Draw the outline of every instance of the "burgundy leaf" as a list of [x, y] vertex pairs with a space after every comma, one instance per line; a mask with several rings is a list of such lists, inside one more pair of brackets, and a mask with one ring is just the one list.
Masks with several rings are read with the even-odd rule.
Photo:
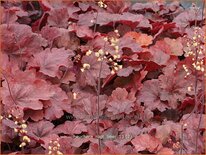
[[174, 18], [173, 22], [175, 22], [177, 27], [182, 28], [184, 28], [188, 26], [189, 24], [190, 26], [190, 22], [194, 22], [195, 20], [200, 21], [202, 20], [202, 17], [201, 10], [198, 9], [194, 7], [190, 7], [192, 8], [189, 8], [183, 12], [178, 15], [178, 16]]
[[170, 57], [168, 54], [164, 53], [161, 49], [153, 47], [152, 48], [151, 46], [150, 51], [152, 54], [152, 60], [159, 65], [165, 65], [168, 61]]
[[[84, 96], [80, 94], [77, 94], [77, 99], [75, 99], [72, 107], [73, 113], [73, 114], [77, 119], [84, 120], [88, 122], [92, 121], [97, 119], [97, 100], [96, 96], [92, 96], [91, 94]], [[103, 95], [105, 96], [100, 96], [100, 115], [104, 114], [102, 112], [105, 106], [105, 104], [107, 100], [107, 96]]]
[[155, 110], [156, 108], [161, 111], [164, 111], [168, 106], [167, 104], [162, 101], [160, 97], [162, 96], [162, 91], [160, 87], [159, 86], [159, 80], [155, 79], [153, 79], [151, 80], [145, 81], [143, 84], [143, 86], [138, 95], [137, 100], [140, 102], [144, 102], [145, 107], [149, 108], [151, 110]]
[[[83, 84], [82, 85], [88, 84], [89, 85], [95, 86], [96, 84], [96, 82], [99, 76], [100, 68], [100, 67], [102, 68], [101, 73], [100, 78], [105, 78], [110, 74], [110, 70], [109, 67], [105, 61], [103, 59], [103, 62], [99, 61], [97, 61], [97, 59], [93, 53], [92, 55], [88, 56], [83, 56], [82, 60], [82, 64], [89, 64], [89, 68], [84, 70], [84, 71], [80, 73], [79, 82]], [[102, 63], [102, 67], [101, 66]]]
[[105, 4], [107, 4], [107, 11], [111, 13], [122, 13], [127, 11], [130, 6], [131, 3], [129, 1], [119, 0], [115, 0], [113, 1], [109, 1]]
[[[97, 22], [95, 22], [101, 26], [111, 24], [113, 22], [118, 22], [123, 23], [132, 27], [134, 27], [138, 25], [138, 27], [147, 27], [145, 28], [151, 27], [148, 20], [141, 15], [135, 15], [128, 12], [127, 12], [120, 14], [110, 14], [106, 12], [99, 12], [97, 16], [102, 18], [98, 18]], [[78, 25], [91, 26], [94, 24], [96, 16], [97, 13], [89, 12], [87, 12], [87, 13], [79, 15], [79, 18]]]
[[2, 24], [1, 27], [2, 31], [4, 31], [5, 32], [1, 34], [2, 41], [1, 39], [2, 47], [2, 51], [8, 54], [19, 55], [31, 55], [31, 54], [40, 52], [42, 50], [42, 46], [46, 46], [47, 44], [46, 40], [41, 37], [41, 35], [34, 33], [31, 31], [31, 27], [21, 24], [10, 24], [9, 26], [5, 24]]
[[38, 122], [28, 124], [28, 135], [34, 137], [39, 138], [39, 139], [47, 137], [51, 132], [53, 130], [54, 126], [51, 122], [43, 120]]
[[68, 29], [70, 30], [68, 31], [75, 32], [76, 32], [77, 36], [81, 38], [90, 39], [94, 37], [93, 31], [90, 29], [88, 28], [90, 27], [84, 26], [78, 26], [75, 24], [71, 25], [70, 25]]
[[126, 114], [128, 114], [132, 112], [132, 108], [134, 105], [135, 97], [128, 93], [126, 89], [122, 88], [116, 88], [112, 93], [112, 94], [108, 101], [107, 106], [108, 110], [107, 108], [108, 115], [109, 113], [111, 117], [112, 117], [116, 115], [121, 115], [119, 116]]
[[29, 109], [25, 111], [24, 114], [24, 119], [27, 120], [29, 118], [33, 119], [32, 120], [37, 122], [38, 121], [42, 120], [44, 118], [44, 114], [43, 110], [33, 110]]
[[56, 127], [53, 132], [55, 133], [59, 133], [57, 134], [62, 133], [72, 135], [77, 134], [81, 134], [83, 132], [87, 132], [87, 129], [85, 125], [79, 121], [66, 121], [65, 123]]
[[119, 45], [120, 49], [128, 48], [132, 50], [133, 52], [137, 52], [141, 51], [141, 47], [137, 44], [135, 40], [132, 39], [132, 38], [125, 35], [124, 37], [120, 38]]
[[71, 112], [71, 99], [69, 99], [65, 92], [61, 90], [62, 89], [57, 86], [53, 88], [56, 90], [54, 97], [53, 95], [48, 102], [49, 105], [48, 106], [45, 110], [45, 118], [50, 120], [54, 120], [60, 118], [63, 114], [64, 116], [64, 111], [69, 112], [67, 113]]
[[137, 136], [131, 141], [133, 145], [134, 145], [136, 150], [139, 151], [147, 150], [152, 153], [156, 153], [158, 151], [162, 148], [162, 145], [160, 141], [156, 138], [147, 134], [142, 134], [144, 135]]
[[146, 3], [136, 3], [132, 6], [132, 10], [138, 11], [145, 10], [151, 10], [155, 12], [159, 11], [160, 9], [160, 7], [158, 3], [156, 2], [148, 2]]
[[69, 15], [67, 11], [67, 8], [58, 8], [60, 9], [55, 9], [51, 11], [50, 11], [49, 15], [50, 14], [48, 18], [48, 25], [51, 26], [66, 28], [67, 28], [68, 24]]
[[[34, 79], [36, 80], [31, 80], [29, 84], [28, 81], [18, 81], [20, 82], [14, 81], [9, 81], [10, 85], [11, 94], [10, 94], [8, 86], [6, 83], [3, 83], [2, 94], [3, 92], [2, 98], [3, 96], [3, 104], [10, 109], [17, 107], [23, 110], [25, 109], [40, 110], [43, 108], [43, 105], [41, 101], [39, 100], [48, 100], [55, 94], [55, 90], [52, 88], [50, 84], [45, 81], [41, 79]], [[11, 95], [12, 93], [12, 97]]]
[[38, 67], [40, 68], [40, 72], [46, 75], [53, 77], [57, 76], [58, 78], [59, 76], [59, 67], [62, 66], [72, 66], [72, 62], [68, 59], [70, 58], [74, 55], [72, 51], [70, 50], [66, 50], [62, 48], [60, 49], [54, 48], [51, 50], [47, 48], [47, 49], [43, 51], [40, 53], [34, 55], [34, 59], [32, 61], [30, 65], [32, 67]]
[[159, 77], [160, 83], [160, 87], [163, 89], [161, 97], [161, 100], [166, 101], [168, 101], [169, 106], [173, 108], [177, 108], [178, 104], [178, 101], [182, 101], [185, 97], [188, 90], [187, 91], [187, 87], [191, 84], [187, 82], [184, 77], [185, 76], [185, 72], [183, 71], [178, 72], [172, 71], [167, 70], [165, 74], [166, 75], [160, 75]]

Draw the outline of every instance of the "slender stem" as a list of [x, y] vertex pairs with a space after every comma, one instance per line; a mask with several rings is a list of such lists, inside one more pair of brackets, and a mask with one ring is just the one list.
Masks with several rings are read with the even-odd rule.
[[24, 145], [21, 149], [21, 151], [24, 155]]
[[98, 13], [99, 15], [98, 10], [95, 18], [95, 22], [93, 32], [94, 34], [96, 32], [97, 26], [98, 15]]
[[[181, 125], [181, 145], [180, 154], [183, 154], [183, 149], [184, 139], [183, 141], [184, 128], [183, 130], [184, 123], [196, 110], [198, 106], [197, 103], [197, 89], [198, 77], [198, 73], [196, 68], [195, 70], [195, 79], [194, 84], [195, 82], [194, 88], [195, 86], [194, 90], [195, 96], [195, 105], [192, 111], [186, 119], [184, 119], [182, 124]], [[197, 62], [198, 54], [196, 49], [195, 54], [195, 65]], [[195, 20], [195, 28], [197, 24], [197, 20]], [[197, 10], [195, 14], [196, 14], [197, 17]]]
[[116, 23], [114, 21], [113, 23], [113, 30], [115, 30], [115, 27]]
[[[198, 72], [196, 68], [195, 70], [195, 93], [194, 91], [195, 95], [195, 106], [192, 111], [189, 115], [184, 121], [186, 121], [196, 110], [196, 114], [198, 110], [198, 100], [197, 95], [198, 91], [197, 93], [198, 77]], [[198, 149], [197, 146], [198, 144], [199, 130], [202, 117], [203, 109], [204, 98], [203, 96], [203, 101], [202, 105], [200, 102], [201, 106], [201, 108], [200, 117], [197, 130], [196, 137], [195, 148], [195, 152], [198, 153], [197, 150]], [[183, 125], [181, 125], [181, 140], [182, 146], [180, 152], [182, 155], [183, 139]], [[197, 63], [198, 57], [198, 51], [197, 53], [198, 48], [195, 52], [195, 64]], [[203, 0], [202, 16], [202, 20], [203, 20], [204, 12], [205, 0]], [[197, 20], [195, 20], [195, 27], [197, 27]], [[196, 17], [198, 13], [197, 11], [199, 10], [196, 10]], [[203, 75], [203, 83], [204, 81], [204, 73]], [[203, 93], [204, 91], [204, 85], [203, 87]], [[196, 2], [196, 7], [197, 5], [197, 0]]]
[[[198, 72], [195, 68], [195, 106], [190, 114], [185, 120], [186, 120], [196, 111], [198, 106], [197, 103], [198, 102], [197, 99], [197, 91], [198, 77]], [[202, 19], [203, 21], [204, 14], [205, 0], [203, 0], [202, 15]], [[197, 63], [198, 55], [198, 54], [197, 50], [200, 50], [198, 49], [195, 51], [195, 65]], [[197, 20], [195, 20], [195, 28], [197, 25]], [[197, 9], [196, 11], [196, 17], [197, 15]], [[197, 5], [197, 0], [196, 2], [196, 7]]]
[[34, 12], [35, 9], [31, 1], [30, 0], [29, 4]]
[[[101, 77], [103, 62], [104, 56], [102, 56], [102, 60], [100, 62], [100, 68], [98, 77], [98, 81], [97, 86], [98, 84], [97, 89], [97, 129], [98, 127], [97, 131], [99, 137], [100, 135], [100, 129], [99, 125], [100, 115], [100, 100], [101, 86]], [[99, 154], [101, 154], [101, 139], [102, 138], [98, 137], [99, 149]], [[103, 49], [104, 50], [105, 50], [106, 42], [105, 43]]]
[[[205, 2], [205, 0], [203, 0], [202, 15], [202, 21], [204, 17]], [[203, 22], [202, 25], [200, 26], [203, 26]]]
[[[198, 106], [198, 99], [197, 95], [198, 91], [197, 93], [198, 78], [198, 72], [196, 68], [195, 71], [195, 82], [194, 80], [195, 86], [194, 84], [195, 89], [194, 93], [195, 97], [195, 105], [193, 109], [187, 118], [186, 117], [184, 121], [186, 121], [193, 113], [197, 112]], [[198, 48], [195, 52], [195, 64], [197, 64], [198, 58], [198, 52], [196, 52], [200, 49]]]
[[181, 125], [181, 141], [180, 154], [183, 154], [183, 131], [184, 121]]
[[[196, 9], [195, 16], [197, 17], [198, 16], [198, 12], [197, 3], [197, 1], [195, 5]], [[197, 25], [197, 20], [195, 20], [195, 28]]]
[[7, 84], [10, 96], [14, 104], [17, 105], [16, 102], [13, 97], [11, 90], [10, 85], [6, 76], [2, 71], [2, 74]]
[[[202, 82], [203, 82], [202, 86], [203, 96], [202, 103], [199, 104], [201, 104], [200, 115], [200, 116], [197, 129], [196, 134], [195, 150], [195, 153], [199, 154], [198, 153], [198, 143], [199, 131], [201, 123], [203, 111], [204, 110], [203, 106], [204, 107], [203, 105], [205, 101], [204, 96], [205, 89], [204, 82], [204, 74], [203, 72]], [[206, 0], [203, 0], [202, 15], [202, 21], [203, 19], [204, 13], [205, 1]]]
[[205, 90], [204, 81], [204, 75], [203, 73], [202, 82], [203, 82], [202, 87], [203, 95], [202, 99], [202, 103], [200, 103], [201, 105], [200, 112], [200, 116], [197, 129], [196, 136], [195, 151], [195, 153], [199, 154], [198, 153], [198, 143], [199, 131], [201, 123], [203, 111], [204, 111], [204, 106], [205, 98], [204, 94]]
[[[99, 124], [100, 114], [100, 101], [101, 85], [101, 77], [102, 67], [103, 59], [100, 63], [100, 68], [98, 77], [97, 90], [97, 128], [98, 140], [99, 150], [99, 154], [101, 155], [101, 145], [100, 130]], [[96, 31], [97, 27], [98, 14], [98, 10], [95, 18], [95, 22], [93, 31], [93, 35]]]
[[[198, 106], [197, 103], [197, 90], [198, 76], [198, 72], [196, 68], [195, 71], [195, 105], [196, 109], [195, 107], [196, 110]], [[197, 64], [198, 57], [198, 53], [196, 49], [195, 54], [195, 64]], [[196, 14], [195, 12], [197, 18], [198, 15], [197, 2], [196, 0]], [[197, 20], [195, 20], [195, 27], [197, 27]]]
[[9, 143], [6, 143], [7, 147], [8, 147], [9, 151], [13, 151], [12, 150], [10, 146]]
[[[10, 10], [8, 8], [8, 14], [7, 12], [6, 17], [7, 29], [9, 28], [9, 12]], [[7, 0], [7, 2], [5, 3], [9, 4], [9, 1]]]
[[[195, 106], [194, 110], [197, 111], [198, 108], [197, 95], [198, 92], [197, 91], [198, 77], [198, 72], [196, 68], [195, 71]], [[195, 51], [196, 55], [195, 62], [196, 65], [197, 63], [198, 54], [197, 51]]]
[[[100, 101], [101, 85], [101, 77], [102, 67], [103, 59], [100, 63], [100, 68], [98, 77], [97, 90], [96, 88], [97, 94], [97, 121], [96, 126], [97, 124], [96, 129], [97, 127], [98, 140], [99, 150], [99, 154], [101, 155], [101, 145], [100, 130], [99, 124], [100, 114]], [[98, 10], [95, 18], [95, 22], [93, 31], [93, 35], [96, 31], [97, 27], [98, 14], [99, 16]]]
[[19, 44], [17, 43], [17, 39], [15, 35], [14, 36], [15, 42], [17, 45], [18, 49], [20, 52], [20, 69], [23, 70], [23, 64], [22, 51], [23, 51]]
[[[100, 129], [99, 125], [100, 113], [100, 100], [101, 86], [101, 75], [102, 69], [103, 59], [100, 64], [100, 68], [99, 72], [98, 81], [97, 96], [97, 119], [98, 131], [97, 129], [98, 136], [100, 136]], [[99, 148], [99, 154], [101, 155], [101, 141], [100, 137], [98, 138]]]

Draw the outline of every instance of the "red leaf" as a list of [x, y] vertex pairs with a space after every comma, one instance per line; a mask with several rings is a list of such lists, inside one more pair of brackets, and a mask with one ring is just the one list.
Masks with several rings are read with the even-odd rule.
[[30, 118], [34, 121], [39, 121], [43, 119], [44, 117], [44, 111], [42, 110], [35, 110], [27, 109], [29, 110], [25, 110], [24, 115], [24, 119], [27, 120]]
[[108, 141], [104, 142], [106, 148], [104, 149], [103, 153], [106, 154], [123, 154], [121, 153], [126, 154], [129, 149], [131, 149], [131, 147], [127, 145], [123, 145], [122, 147], [122, 145], [118, 145], [116, 144], [112, 141]]
[[87, 132], [87, 129], [85, 125], [79, 121], [66, 121], [64, 124], [57, 126], [53, 132], [58, 134], [62, 133], [72, 135], [77, 134], [81, 134], [83, 132]]
[[41, 36], [37, 34], [32, 32], [30, 27], [28, 25], [18, 24], [10, 24], [8, 27], [6, 24], [2, 24], [1, 26], [1, 30], [5, 32], [0, 34], [2, 39], [1, 41], [2, 47], [2, 51], [8, 54], [19, 55], [27, 56], [31, 56], [32, 54], [40, 52], [42, 50], [42, 46], [46, 46], [47, 44], [46, 40], [41, 37]]
[[48, 102], [49, 105], [48, 106], [45, 110], [45, 118], [50, 120], [54, 120], [59, 118], [64, 115], [64, 111], [69, 112], [67, 113], [71, 112], [71, 99], [69, 99], [65, 92], [61, 90], [62, 89], [57, 86], [53, 88], [56, 90], [54, 91], [56, 91], [54, 96], [52, 96], [50, 100]]
[[147, 150], [151, 152], [151, 153], [155, 153], [161, 149], [162, 147], [162, 145], [160, 141], [156, 138], [147, 134], [142, 134], [144, 135], [137, 136], [131, 141], [133, 145], [134, 145], [136, 150], [139, 151]]
[[[9, 83], [12, 96], [11, 96], [9, 92], [8, 85], [5, 83], [3, 83], [2, 94], [3, 99], [3, 103], [8, 109], [6, 110], [13, 109], [13, 113], [18, 117], [19, 116], [15, 114], [15, 107], [19, 108], [22, 110], [26, 109], [41, 110], [43, 107], [43, 105], [41, 101], [39, 100], [48, 100], [55, 94], [55, 90], [52, 88], [50, 84], [45, 81], [41, 79], [32, 79], [27, 77], [27, 79], [15, 81], [8, 81]], [[24, 76], [28, 74], [30, 72], [23, 72]]]
[[155, 45], [155, 46], [152, 47], [152, 49], [158, 49], [162, 51], [167, 54], [171, 55], [180, 56], [183, 54], [183, 49], [182, 40], [181, 38], [173, 39], [168, 38], [164, 38], [164, 40], [157, 41]]
[[118, 115], [122, 116], [120, 115], [128, 114], [132, 112], [132, 107], [134, 107], [134, 105], [135, 97], [128, 93], [126, 89], [125, 88], [121, 89], [123, 88], [116, 88], [112, 93], [111, 97], [108, 99], [107, 106], [107, 110], [108, 114], [112, 117]]
[[172, 29], [176, 27], [175, 23], [171, 22], [173, 23], [159, 22], [156, 22], [152, 23], [153, 30], [152, 28], [151, 32], [153, 34], [155, 34], [155, 38], [162, 33], [168, 30]]
[[73, 151], [75, 151], [74, 147], [71, 146], [73, 145], [71, 145], [74, 139], [71, 137], [65, 136], [61, 136], [59, 140], [59, 143], [61, 147], [60, 146], [60, 151], [65, 154], [74, 154], [75, 152]]
[[160, 140], [162, 144], [166, 144], [168, 140], [170, 137], [170, 135], [172, 131], [172, 129], [170, 125], [163, 125], [156, 127], [156, 132], [155, 137], [159, 139]]
[[119, 0], [113, 0], [115, 1], [110, 1], [106, 2], [107, 6], [107, 11], [111, 13], [120, 13], [120, 14], [127, 11], [130, 6], [131, 3], [129, 1]]
[[153, 40], [153, 37], [146, 34], [134, 32], [130, 31], [132, 32], [128, 32], [124, 35], [127, 36], [128, 36], [134, 39], [135, 39], [136, 42], [141, 46], [147, 46], [151, 44], [152, 44]]
[[132, 50], [134, 52], [138, 52], [142, 50], [142, 48], [138, 45], [140, 44], [137, 44], [135, 40], [134, 40], [130, 37], [126, 35], [124, 35], [121, 39], [120, 37], [119, 44], [119, 48], [121, 49], [128, 48]]
[[191, 84], [184, 78], [185, 76], [185, 72], [182, 70], [176, 72], [174, 68], [171, 70], [167, 69], [166, 71], [165, 69], [165, 75], [160, 75], [159, 77], [160, 83], [160, 87], [163, 89], [161, 97], [161, 100], [166, 101], [168, 101], [169, 106], [175, 109], [176, 107], [177, 109], [178, 101], [182, 101], [185, 97], [188, 90], [187, 91], [187, 87]]
[[68, 29], [69, 29], [70, 32], [76, 32], [76, 35], [81, 38], [88, 39], [90, 39], [94, 37], [93, 31], [90, 29], [88, 28], [90, 27], [84, 26], [78, 26], [75, 24], [71, 24], [73, 25], [70, 25]]
[[27, 131], [28, 129], [28, 135], [37, 139], [41, 139], [46, 137], [50, 135], [54, 127], [54, 126], [51, 122], [43, 120], [38, 122], [33, 123], [29, 123], [28, 126]]
[[195, 7], [192, 7], [185, 10], [185, 11], [179, 14], [174, 18], [173, 22], [176, 23], [176, 26], [182, 28], [184, 28], [188, 26], [189, 24], [190, 26], [190, 22], [195, 21], [201, 21], [202, 19], [202, 14], [200, 9], [197, 10]]
[[[75, 118], [89, 122], [96, 119], [97, 117], [97, 97], [90, 94], [83, 94], [79, 93], [81, 94], [77, 94], [77, 99], [74, 100], [72, 108], [73, 112], [72, 112], [75, 117]], [[99, 115], [101, 116], [103, 113], [103, 109], [105, 108], [105, 104], [107, 100], [107, 96], [105, 95], [101, 95], [100, 98], [100, 107], [99, 111], [100, 111]]]
[[168, 61], [170, 58], [170, 56], [162, 51], [163, 50], [155, 47], [151, 47], [150, 50], [150, 51], [152, 55], [152, 62], [153, 60], [156, 64], [161, 65], [166, 65]]
[[159, 3], [155, 2], [149, 2], [145, 3], [136, 3], [132, 6], [132, 10], [138, 11], [141, 10], [151, 10], [155, 12], [159, 11], [160, 9]]
[[[114, 22], [119, 22], [128, 25], [132, 27], [134, 27], [138, 25], [138, 27], [147, 27], [145, 28], [151, 27], [148, 20], [142, 15], [135, 15], [131, 13], [127, 12], [120, 14], [112, 14], [105, 12], [99, 12], [97, 16], [102, 18], [98, 18], [98, 19], [96, 23], [100, 25], [101, 26], [110, 24]], [[79, 17], [78, 25], [90, 26], [94, 25], [94, 24], [96, 16], [96, 13], [90, 12], [88, 12], [84, 14], [80, 14]], [[93, 21], [94, 21], [94, 22], [90, 22]]]
[[8, 24], [15, 23], [18, 18], [18, 17], [27, 16], [28, 16], [28, 12], [23, 11], [20, 7], [17, 7], [13, 6], [9, 8], [6, 8], [5, 10], [5, 8], [1, 6], [0, 9], [1, 16], [0, 18], [1, 24]]
[[71, 59], [69, 62], [69, 58], [71, 58], [74, 54], [71, 50], [67, 50], [54, 48], [51, 50], [47, 48], [47, 49], [43, 51], [40, 53], [34, 55], [34, 58], [30, 64], [31, 67], [39, 67], [40, 69], [39, 71], [44, 74], [49, 76], [54, 77], [56, 76], [59, 77], [59, 67], [62, 66], [72, 66], [72, 64]]
[[139, 93], [137, 98], [139, 102], [144, 102], [145, 107], [146, 107], [151, 110], [155, 110], [156, 108], [161, 111], [163, 111], [169, 106], [166, 104], [162, 101], [161, 102], [160, 96], [161, 98], [161, 91], [162, 91], [160, 87], [159, 86], [159, 80], [155, 79], [153, 79], [151, 80], [145, 81], [143, 84], [143, 86]]
[[152, 61], [148, 61], [142, 60], [135, 61], [131, 60], [133, 61], [128, 60], [130, 61], [125, 61], [126, 64], [133, 66], [139, 65], [143, 64], [146, 65], [145, 69], [143, 70], [147, 71], [151, 71], [156, 70], [162, 67], [160, 66], [156, 63]]
[[96, 82], [99, 76], [99, 73], [101, 65], [102, 63], [102, 67], [101, 74], [100, 78], [105, 78], [110, 74], [110, 70], [108, 65], [107, 64], [105, 60], [102, 61], [104, 62], [98, 61], [97, 62], [97, 57], [93, 54], [89, 56], [83, 56], [82, 61], [83, 66], [84, 64], [88, 64], [89, 65], [88, 69], [85, 69], [82, 73], [81, 71], [78, 79], [78, 81], [79, 81], [81, 85], [85, 85], [87, 84], [93, 86], [97, 85], [96, 84]]
[[49, 14], [48, 20], [46, 21], [48, 21], [48, 25], [51, 26], [66, 28], [67, 28], [68, 24], [69, 15], [67, 11], [67, 8], [58, 8], [60, 9], [55, 9], [50, 11]]
[[188, 97], [187, 98], [186, 97], [179, 108], [177, 109], [182, 110], [183, 110], [187, 108], [187, 107], [194, 106], [195, 105], [194, 98]]
[[55, 27], [44, 26], [41, 30], [41, 33], [42, 37], [43, 37], [49, 41], [49, 42], [53, 42], [54, 39], [60, 36], [61, 36], [61, 32], [63, 31], [64, 34], [66, 32], [64, 31], [63, 30], [64, 29], [59, 29]]

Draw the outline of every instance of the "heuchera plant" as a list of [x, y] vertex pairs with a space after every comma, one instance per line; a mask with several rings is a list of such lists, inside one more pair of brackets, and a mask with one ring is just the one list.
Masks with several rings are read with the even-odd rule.
[[90, 0], [85, 1], [77, 0], [70, 1], [52, 0], [40, 0], [38, 1], [1, 1], [1, 71], [1, 124], [2, 128], [1, 141], [1, 153], [8, 154], [133, 154], [141, 153], [146, 154], [205, 154], [205, 131], [204, 78], [205, 50], [204, 43], [205, 17], [203, 13], [204, 8], [199, 8], [195, 5], [185, 9], [180, 2], [149, 1], [144, 3], [132, 2], [125, 0], [100, 1]]

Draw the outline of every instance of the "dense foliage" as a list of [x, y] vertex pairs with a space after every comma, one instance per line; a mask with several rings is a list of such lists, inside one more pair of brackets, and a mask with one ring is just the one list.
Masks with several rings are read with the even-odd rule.
[[[2, 85], [1, 89], [2, 109], [2, 153], [9, 153], [52, 154], [54, 150], [58, 154], [79, 154], [87, 153], [92, 154], [103, 153], [114, 154], [147, 153], [168, 154], [185, 153], [189, 154], [196, 153], [205, 153], [204, 144], [205, 127], [203, 123], [205, 118], [204, 105], [204, 81], [203, 77], [204, 69], [204, 19], [201, 8], [197, 10], [196, 5], [186, 9], [178, 2], [167, 3], [161, 2], [133, 3], [124, 0], [104, 1], [55, 1], [43, 0], [31, 2], [2, 2], [1, 11], [1, 65]], [[197, 59], [193, 59], [195, 51], [202, 52]], [[199, 39], [194, 38], [194, 32]], [[191, 43], [189, 40], [196, 41]]]

